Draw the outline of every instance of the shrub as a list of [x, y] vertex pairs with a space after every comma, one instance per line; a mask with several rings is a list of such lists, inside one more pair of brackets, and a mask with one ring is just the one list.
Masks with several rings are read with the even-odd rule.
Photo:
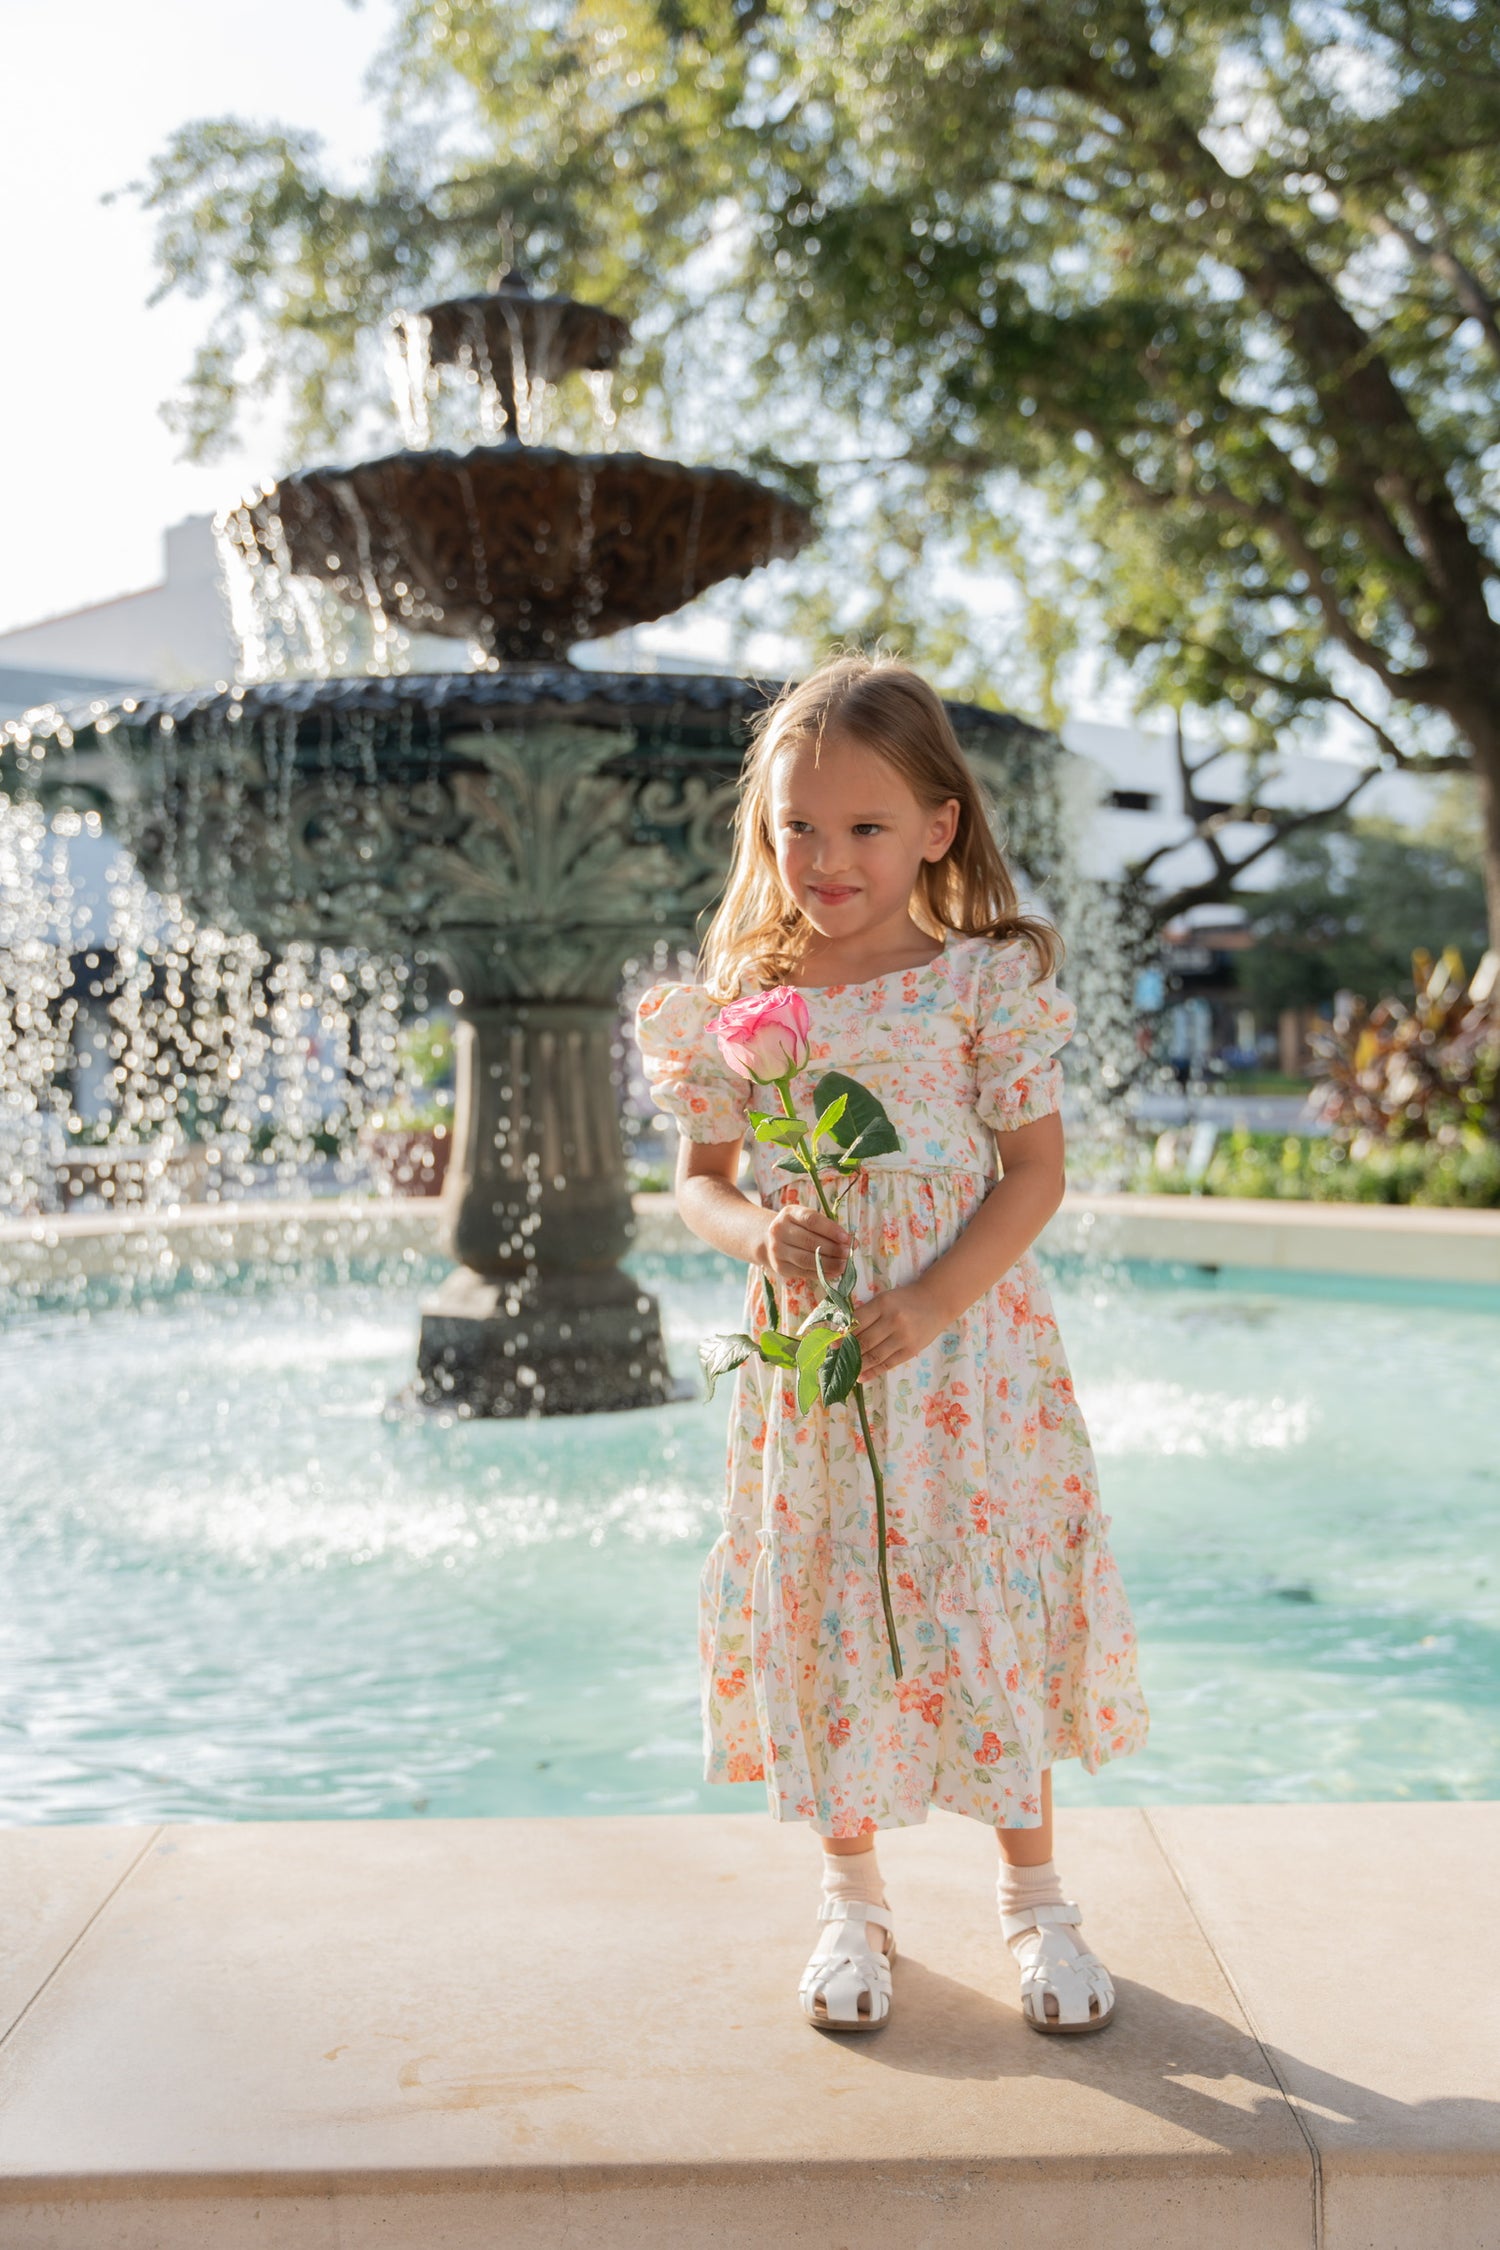
[[1451, 1142], [1417, 1141], [1376, 1143], [1359, 1153], [1331, 1138], [1235, 1130], [1221, 1138], [1200, 1180], [1191, 1180], [1180, 1165], [1180, 1135], [1162, 1134], [1139, 1186], [1153, 1192], [1243, 1197], [1466, 1208], [1500, 1208], [1500, 1141], [1473, 1132]]

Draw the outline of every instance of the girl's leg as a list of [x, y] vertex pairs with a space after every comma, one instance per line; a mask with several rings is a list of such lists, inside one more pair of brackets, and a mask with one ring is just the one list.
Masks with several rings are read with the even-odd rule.
[[[819, 1938], [799, 1985], [799, 1999], [805, 2016], [818, 2028], [845, 2030], [878, 2028], [890, 2014], [891, 1976], [888, 1963], [894, 1944], [883, 1922], [865, 1920], [866, 1909], [887, 1907], [871, 1832], [856, 1838], [822, 1838], [822, 1909]], [[863, 1946], [853, 1933], [863, 1925]]]
[[1037, 1867], [1050, 1862], [1053, 1856], [1052, 1770], [1046, 1769], [1041, 1776], [1040, 1795], [1041, 1820], [1039, 1826], [1022, 1829], [997, 1829], [1000, 1855], [1008, 1866], [1019, 1868]]
[[[855, 1838], [820, 1838], [823, 1850], [822, 1889], [825, 1896], [882, 1905], [888, 1905], [875, 1853], [875, 1836], [871, 1832]], [[884, 1952], [887, 1942], [886, 1932], [879, 1924], [866, 1923], [867, 1939], [874, 1951]]]
[[[1051, 1770], [1041, 1775], [1039, 1825], [1026, 1829], [997, 1829], [1001, 1862], [996, 1894], [1002, 1915], [1026, 1913], [1029, 1909], [1068, 1904], [1052, 1858], [1053, 1836]], [[1007, 1942], [1023, 1968], [1023, 2002], [1028, 1977], [1042, 1975], [1041, 2004], [1048, 2020], [1056, 2023], [1061, 2017], [1056, 1989], [1046, 1989], [1047, 1981], [1068, 1983], [1084, 1972], [1067, 1966], [1074, 1957], [1086, 1956], [1092, 1964], [1087, 2001], [1088, 2019], [1077, 2027], [1087, 2029], [1107, 2023], [1113, 2008], [1113, 1989], [1101, 1965], [1093, 1959], [1077, 1923], [1050, 1924], [1051, 1942], [1062, 1949], [1062, 1962], [1049, 1972], [1032, 1969], [1045, 1949], [1035, 1925], [1020, 1930]]]

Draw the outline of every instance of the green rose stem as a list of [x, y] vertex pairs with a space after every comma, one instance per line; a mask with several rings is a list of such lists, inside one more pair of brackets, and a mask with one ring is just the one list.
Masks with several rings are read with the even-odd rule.
[[[878, 1578], [894, 1676], [898, 1680], [904, 1677], [901, 1655], [890, 1595], [887, 1567], [885, 1487], [864, 1399], [861, 1376], [854, 1389], [854, 1400], [871, 1470], [875, 1496], [878, 1554]], [[839, 1223], [814, 1164], [800, 1147], [798, 1153], [825, 1214], [835, 1225]], [[775, 1082], [784, 1114], [793, 1123], [800, 1123], [790, 1098], [789, 1087], [793, 1072]]]

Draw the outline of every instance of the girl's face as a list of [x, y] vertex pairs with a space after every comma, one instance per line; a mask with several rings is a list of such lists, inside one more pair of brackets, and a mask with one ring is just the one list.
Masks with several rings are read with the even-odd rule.
[[832, 940], [850, 939], [909, 920], [909, 903], [921, 864], [941, 859], [953, 842], [960, 811], [956, 798], [936, 808], [923, 805], [897, 770], [873, 751], [846, 737], [825, 738], [819, 754], [807, 741], [789, 745], [774, 757], [770, 782], [770, 815], [778, 868], [786, 890], [818, 933]]

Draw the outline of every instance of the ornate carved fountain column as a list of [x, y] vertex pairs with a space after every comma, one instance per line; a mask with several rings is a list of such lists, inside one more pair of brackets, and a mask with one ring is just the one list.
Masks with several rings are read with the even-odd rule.
[[455, 1151], [446, 1188], [448, 1245], [459, 1265], [424, 1311], [418, 1360], [422, 1396], [472, 1415], [510, 1415], [629, 1408], [662, 1399], [670, 1388], [655, 1302], [619, 1267], [633, 1232], [618, 1102], [616, 991], [620, 965], [680, 891], [683, 872], [664, 848], [634, 835], [637, 783], [627, 771], [634, 735], [552, 723], [512, 732], [454, 738], [452, 751], [475, 765], [448, 783], [465, 818], [460, 849], [443, 845], [447, 890], [436, 908], [435, 942], [460, 988]]
[[458, 1104], [447, 1192], [447, 1244], [459, 1265], [423, 1311], [418, 1376], [428, 1403], [452, 1403], [464, 1414], [500, 1415], [606, 1410], [654, 1403], [669, 1389], [656, 1303], [618, 1265], [633, 1233], [618, 1106], [612, 1082], [615, 1009], [584, 1002], [483, 1004], [466, 1001], [460, 1011]]

